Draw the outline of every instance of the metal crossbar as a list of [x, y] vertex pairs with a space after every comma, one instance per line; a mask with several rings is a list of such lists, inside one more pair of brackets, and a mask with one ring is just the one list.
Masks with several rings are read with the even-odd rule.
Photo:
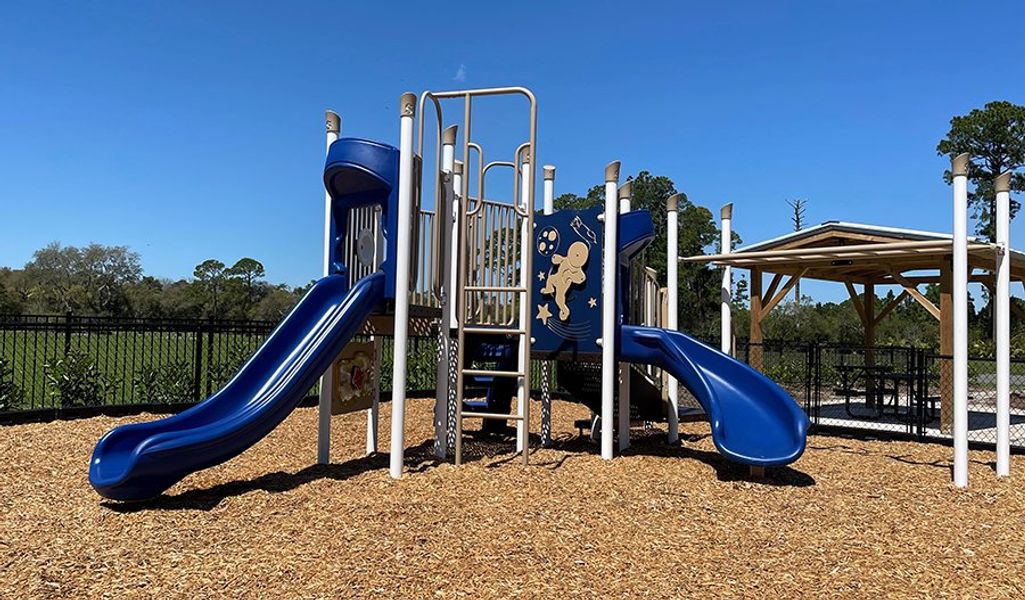
[[480, 376], [505, 377], [514, 377], [519, 378], [525, 376], [525, 373], [517, 371], [506, 371], [482, 369], [462, 369], [463, 375]]
[[464, 327], [464, 333], [491, 335], [524, 335], [525, 332], [521, 329], [516, 328], [498, 327]]
[[476, 418], [502, 420], [523, 420], [522, 416], [515, 414], [488, 413], [478, 412], [468, 412], [460, 411], [460, 416], [463, 418]]

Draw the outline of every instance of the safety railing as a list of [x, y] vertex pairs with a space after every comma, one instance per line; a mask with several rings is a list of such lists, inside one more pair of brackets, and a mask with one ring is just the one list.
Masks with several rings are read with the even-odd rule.
[[[344, 262], [349, 268], [349, 285], [375, 272], [384, 258], [384, 242], [380, 235], [381, 212], [377, 206], [368, 206], [353, 210], [343, 239]], [[436, 212], [429, 210], [420, 210], [416, 220], [417, 234], [414, 238], [416, 242], [413, 253], [412, 267], [415, 272], [414, 283], [410, 291], [412, 305], [438, 307], [439, 303], [433, 291], [437, 281], [437, 253], [433, 250], [434, 238], [437, 234], [435, 230]], [[360, 256], [361, 235], [364, 244], [371, 243], [373, 248], [373, 260], [366, 262], [366, 255]]]
[[520, 247], [524, 242], [521, 238], [522, 217], [512, 205], [488, 200], [476, 204], [480, 208], [467, 218], [468, 281], [472, 282], [474, 293], [468, 294], [468, 310], [473, 322], [479, 324], [508, 325], [517, 319], [521, 294], [509, 289], [520, 285]]
[[415, 284], [411, 289], [411, 304], [418, 306], [438, 307], [440, 305], [434, 290], [437, 283], [438, 273], [437, 268], [438, 254], [434, 249], [436, 232], [435, 227], [436, 214], [432, 211], [421, 210], [417, 222], [419, 234], [417, 238], [417, 245], [413, 256], [412, 267], [417, 273]]

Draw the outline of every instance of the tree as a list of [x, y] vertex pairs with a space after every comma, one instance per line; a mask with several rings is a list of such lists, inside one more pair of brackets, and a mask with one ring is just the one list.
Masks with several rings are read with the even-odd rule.
[[138, 281], [142, 272], [139, 255], [124, 246], [107, 246], [93, 243], [81, 248], [73, 246], [63, 246], [58, 242], [54, 242], [35, 252], [31, 261], [25, 265], [25, 275], [32, 287], [31, 296], [41, 304], [44, 309], [62, 312], [85, 312], [94, 314], [115, 315], [127, 314], [129, 307], [125, 292], [127, 286]]
[[249, 310], [256, 303], [258, 292], [257, 285], [259, 281], [265, 274], [265, 269], [262, 263], [249, 257], [240, 258], [232, 267], [224, 271], [231, 281], [241, 285], [242, 317], [250, 318]]
[[100, 314], [123, 315], [129, 311], [129, 306], [125, 292], [127, 286], [136, 282], [141, 278], [142, 272], [140, 256], [125, 246], [106, 246], [98, 244], [90, 244], [80, 250], [80, 274], [84, 279], [84, 284], [94, 311]]
[[[710, 334], [713, 330], [718, 331], [720, 287], [721, 281], [717, 270], [695, 263], [679, 263], [679, 285], [680, 327], [701, 334]], [[667, 237], [665, 199], [678, 192], [672, 180], [664, 176], [656, 176], [647, 171], [642, 171], [629, 179], [632, 183], [631, 209], [649, 209], [657, 235], [644, 253], [643, 260], [646, 265], [656, 270], [660, 284], [666, 285], [666, 249]], [[719, 241], [719, 231], [708, 209], [694, 204], [684, 196], [678, 207], [679, 255], [684, 256], [703, 254], [705, 249]], [[554, 200], [555, 209], [582, 209], [604, 204], [604, 185], [594, 185], [583, 197], [572, 194], [563, 194]], [[739, 243], [739, 235], [733, 238]]]
[[234, 277], [242, 281], [248, 289], [252, 289], [257, 281], [265, 275], [265, 269], [263, 264], [256, 260], [248, 257], [245, 257], [240, 259], [231, 267], [225, 273], [230, 277]]
[[223, 291], [225, 282], [225, 263], [215, 259], [207, 259], [195, 267], [193, 274], [198, 288], [198, 296], [202, 299], [203, 311], [208, 318], [216, 318], [221, 316], [219, 301]]
[[21, 314], [24, 309], [26, 299], [18, 288], [17, 283], [18, 278], [13, 270], [4, 267], [0, 269], [0, 314]]
[[37, 314], [71, 313], [83, 315], [128, 316], [147, 318], [278, 319], [290, 309], [309, 286], [292, 289], [283, 285], [271, 285], [262, 280], [266, 268], [257, 260], [245, 256], [229, 268], [221, 261], [211, 258], [195, 266], [192, 279], [172, 280], [143, 275], [139, 255], [126, 247], [91, 244], [83, 247], [67, 246], [54, 242], [34, 252], [32, 259], [20, 270], [0, 266], [0, 314]]
[[[802, 230], [805, 224], [804, 218], [807, 201], [803, 199], [786, 200], [792, 211], [791, 218], [795, 232]], [[799, 304], [801, 299], [800, 286], [800, 278], [798, 278], [794, 289], [794, 301]]]
[[296, 289], [292, 289], [283, 284], [274, 286], [264, 284], [265, 290], [261, 300], [255, 305], [253, 319], [279, 321], [293, 307], [302, 294]]
[[595, 186], [591, 188], [586, 196], [582, 197], [572, 193], [565, 193], [560, 195], [553, 200], [553, 205], [556, 210], [580, 210], [597, 206], [602, 205], [604, 201], [604, 186]]
[[[953, 156], [967, 152], [972, 158], [968, 176], [975, 189], [969, 192], [969, 204], [978, 223], [977, 232], [991, 241], [995, 239], [995, 229], [992, 218], [995, 212], [995, 196], [992, 185], [994, 177], [1006, 171], [1018, 169], [1025, 165], [1025, 106], [1016, 105], [1006, 101], [995, 101], [986, 104], [983, 109], [974, 109], [967, 115], [952, 117], [947, 135], [937, 145], [937, 154]], [[1015, 172], [1011, 181], [1011, 190], [1025, 191], [1025, 174]], [[1020, 207], [1020, 203], [1012, 199], [1010, 213], [1012, 220]], [[944, 176], [949, 185], [952, 179], [949, 169]]]

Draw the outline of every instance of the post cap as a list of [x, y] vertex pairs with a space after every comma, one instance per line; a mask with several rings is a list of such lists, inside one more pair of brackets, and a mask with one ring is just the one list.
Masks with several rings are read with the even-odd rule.
[[456, 141], [456, 138], [458, 126], [456, 125], [452, 125], [442, 131], [442, 141], [443, 145], [454, 145]]
[[733, 203], [727, 203], [721, 207], [721, 219], [731, 219], [732, 215]]
[[453, 173], [461, 175], [463, 173], [464, 163], [460, 160], [455, 160], [453, 167]]
[[543, 168], [544, 180], [554, 180], [555, 176], [555, 167], [551, 165], [545, 165]]
[[531, 152], [529, 146], [524, 146], [520, 151], [521, 160], [521, 164], [529, 164], [531, 161]]
[[666, 202], [667, 206], [667, 211], [672, 212], [677, 212], [680, 200], [684, 198], [684, 193], [675, 193], [667, 198]]
[[326, 129], [327, 133], [339, 133], [341, 128], [341, 118], [336, 112], [329, 110], [325, 111], [326, 125]]
[[411, 92], [405, 92], [400, 99], [400, 117], [415, 117], [416, 115], [417, 98], [415, 94]]
[[998, 175], [994, 180], [994, 189], [996, 193], [1006, 193], [1010, 192], [1011, 176], [1012, 175], [1011, 171], [1006, 171]]
[[970, 162], [970, 157], [968, 153], [961, 153], [953, 158], [951, 162], [952, 166], [951, 169], [953, 177], [963, 176], [967, 176]]
[[632, 181], [628, 180], [621, 185], [618, 190], [618, 200], [627, 199], [631, 198]]
[[605, 171], [605, 182], [618, 182], [620, 172], [620, 168], [621, 164], [620, 161], [612, 161], [606, 166]]

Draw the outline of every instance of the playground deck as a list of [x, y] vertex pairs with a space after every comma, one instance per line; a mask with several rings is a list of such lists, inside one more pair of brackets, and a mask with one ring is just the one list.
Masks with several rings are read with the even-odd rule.
[[[1021, 485], [997, 481], [991, 471], [992, 453], [971, 452], [972, 488], [954, 492], [948, 483], [949, 446], [811, 436], [806, 455], [791, 468], [770, 471], [766, 480], [755, 481], [714, 451], [705, 424], [684, 424], [688, 440], [682, 448], [666, 448], [659, 435], [637, 432], [630, 455], [610, 463], [601, 461], [596, 447], [577, 437], [572, 421], [585, 415], [581, 406], [557, 402], [554, 413], [555, 448], [534, 451], [531, 466], [523, 469], [509, 444], [485, 448], [467, 435], [465, 466], [458, 468], [431, 460], [430, 401], [411, 401], [407, 418], [408, 474], [403, 481], [389, 481], [387, 457], [362, 458], [364, 418], [358, 414], [337, 417], [332, 433], [335, 465], [315, 468], [316, 411], [300, 408], [266, 439], [231, 462], [188, 477], [157, 502], [138, 505], [104, 504], [88, 485], [85, 468], [95, 440], [110, 427], [133, 419], [98, 418], [0, 428], [0, 562], [0, 597], [367, 597], [677, 597], [710, 594], [733, 597], [912, 596], [1023, 597], [1025, 585], [1017, 568], [1025, 559], [1025, 540], [1019, 532], [1025, 492]], [[1011, 471], [1025, 477], [1025, 457], [1013, 456]]]

